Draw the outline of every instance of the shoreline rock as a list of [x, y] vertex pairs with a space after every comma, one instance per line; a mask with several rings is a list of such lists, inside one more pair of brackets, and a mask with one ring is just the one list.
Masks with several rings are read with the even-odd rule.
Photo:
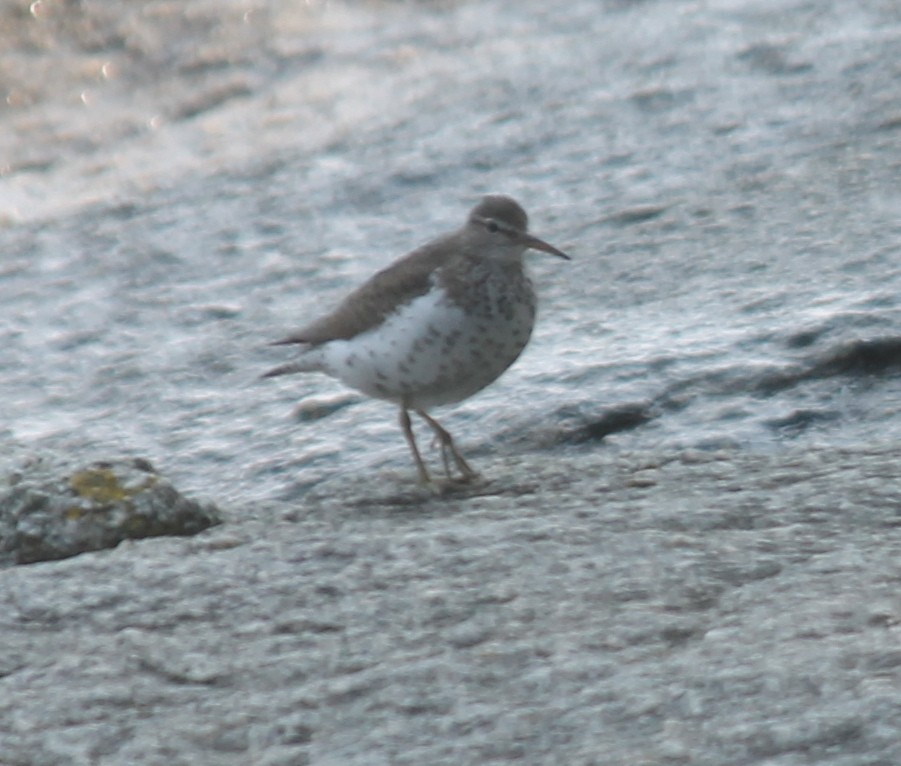
[[124, 540], [160, 536], [186, 536], [195, 534], [221, 522], [220, 512], [213, 504], [196, 502], [185, 497], [144, 458], [119, 458], [68, 467], [51, 458], [41, 457], [29, 461], [7, 476], [0, 491], [0, 563], [28, 564], [71, 557], [85, 552], [114, 547]]

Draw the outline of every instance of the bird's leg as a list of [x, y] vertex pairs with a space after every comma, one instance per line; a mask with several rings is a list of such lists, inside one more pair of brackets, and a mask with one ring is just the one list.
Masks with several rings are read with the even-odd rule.
[[439, 440], [437, 436], [436, 436], [432, 443], [433, 448], [437, 440], [439, 448], [445, 475], [449, 480], [451, 477], [451, 471], [448, 456], [448, 450], [447, 445]]
[[[450, 434], [431, 418], [432, 422], [428, 424], [433, 428], [434, 433], [432, 441], [430, 445], [433, 449], [437, 446], [439, 449], [445, 476], [451, 482], [452, 476], [448, 454], [448, 442], [442, 438], [442, 433], [450, 439]], [[423, 413], [417, 410], [419, 414]]]
[[415, 461], [417, 467], [420, 483], [425, 484], [430, 484], [431, 480], [427, 469], [417, 446], [412, 429], [411, 420], [407, 409], [402, 406], [400, 410], [400, 424]]
[[416, 412], [432, 429], [438, 439], [441, 446], [442, 456], [446, 473], [450, 480], [451, 477], [446, 452], [449, 450], [454, 460], [456, 466], [464, 481], [468, 481], [478, 476], [477, 472], [473, 470], [462, 456], [457, 449], [449, 432], [423, 410], [417, 409]]

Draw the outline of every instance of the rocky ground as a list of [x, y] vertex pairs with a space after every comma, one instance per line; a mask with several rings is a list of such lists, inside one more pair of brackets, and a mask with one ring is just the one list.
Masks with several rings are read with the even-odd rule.
[[[458, 184], [476, 192], [498, 165], [515, 170], [517, 195], [539, 184], [547, 237], [582, 259], [624, 254], [600, 279], [558, 279], [546, 293], [559, 316], [601, 301], [626, 327], [598, 344], [640, 344], [629, 314], [650, 289], [680, 294], [698, 273], [719, 289], [687, 297], [681, 318], [694, 327], [693, 304], [722, 302], [748, 272], [759, 275], [751, 297], [778, 282], [787, 292], [812, 289], [829, 269], [807, 269], [809, 254], [850, 254], [810, 317], [848, 284], [891, 282], [897, 272], [897, 193], [901, 14], [895, 2], [576, 2], [554, 9], [538, 3], [423, 3], [81, 2], [0, 3], [2, 239], [0, 290], [15, 315], [2, 344], [6, 453], [67, 451], [67, 465], [87, 466], [122, 436], [141, 467], [146, 459], [221, 506], [222, 523], [194, 536], [126, 540], [113, 549], [0, 570], [0, 765], [236, 764], [623, 764], [894, 766], [901, 761], [901, 501], [894, 425], [843, 446], [841, 438], [695, 449], [655, 442], [654, 428], [619, 443], [579, 421], [567, 435], [522, 377], [495, 396], [518, 420], [468, 423], [484, 483], [438, 494], [417, 487], [392, 424], [383, 426], [399, 449], [376, 467], [365, 464], [367, 412], [320, 428], [334, 441], [307, 461], [273, 424], [290, 416], [287, 400], [262, 408], [260, 388], [237, 389], [229, 369], [254, 379], [267, 359], [250, 345], [276, 329], [274, 316], [216, 292], [241, 257], [295, 282], [263, 284], [267, 296], [324, 278], [272, 252], [305, 244], [340, 270], [350, 268], [320, 241], [365, 244], [386, 210], [410, 223], [453, 205], [440, 190]], [[135, 305], [133, 328], [114, 310], [115, 330], [88, 319], [118, 292]], [[575, 370], [562, 382], [552, 366], [541, 383], [568, 401], [587, 379]], [[101, 258], [132, 235], [153, 242], [126, 264]], [[211, 347], [153, 334], [172, 315]], [[890, 394], [893, 365], [856, 371]], [[75, 304], [64, 303], [81, 278], [104, 287]], [[163, 302], [153, 289], [201, 295], [187, 307]], [[220, 213], [240, 209], [258, 228], [243, 230]], [[136, 357], [107, 356], [128, 333]], [[63, 386], [46, 368], [61, 368], [83, 388]], [[577, 56], [589, 50], [606, 58], [597, 72]], [[50, 341], [28, 323], [45, 311]], [[309, 208], [288, 195], [283, 167]], [[575, 361], [591, 338], [585, 333], [568, 352]], [[557, 332], [595, 326], [585, 315]], [[766, 271], [771, 248], [786, 270]], [[493, 440], [506, 426], [526, 437]], [[735, 382], [725, 373], [717, 397]]]
[[2, 763], [303, 764], [541, 763], [606, 764], [891, 764], [901, 759], [901, 606], [899, 602], [901, 498], [895, 481], [898, 449], [863, 452], [832, 450], [767, 457], [736, 454], [624, 455], [572, 454], [495, 464], [496, 473], [531, 477], [529, 482], [499, 480], [464, 493], [432, 498], [400, 486], [396, 478], [337, 480], [266, 521], [239, 518], [199, 536], [124, 543], [114, 550], [4, 571], [2, 595]]

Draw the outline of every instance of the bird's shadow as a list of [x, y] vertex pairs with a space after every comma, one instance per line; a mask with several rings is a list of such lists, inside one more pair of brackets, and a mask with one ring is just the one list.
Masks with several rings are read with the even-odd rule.
[[449, 513], [461, 502], [468, 506], [468, 501], [486, 497], [531, 495], [540, 489], [536, 482], [508, 476], [493, 478], [480, 475], [468, 481], [434, 479], [427, 484], [418, 483], [412, 473], [386, 471], [375, 475], [355, 476], [342, 476], [328, 479], [312, 487], [298, 487], [296, 493], [289, 490], [282, 499], [288, 502], [300, 502], [308, 509], [327, 506], [333, 509], [337, 506], [350, 512], [389, 514], [427, 513], [432, 512]]

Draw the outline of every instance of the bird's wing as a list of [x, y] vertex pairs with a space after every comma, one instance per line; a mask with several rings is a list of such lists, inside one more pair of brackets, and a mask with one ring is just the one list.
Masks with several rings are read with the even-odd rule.
[[334, 340], [345, 340], [378, 326], [398, 307], [429, 291], [433, 285], [432, 276], [434, 271], [449, 259], [448, 251], [441, 239], [408, 254], [373, 276], [343, 300], [334, 311], [272, 345], [299, 344], [317, 345]]

